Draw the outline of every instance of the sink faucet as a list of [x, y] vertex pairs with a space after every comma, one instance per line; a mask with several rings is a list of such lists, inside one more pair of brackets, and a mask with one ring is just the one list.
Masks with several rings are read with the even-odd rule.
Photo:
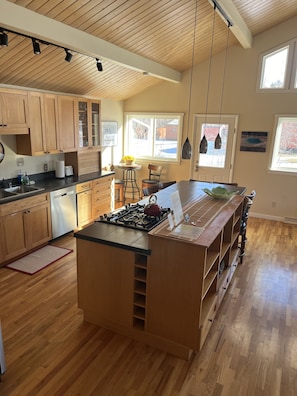
[[13, 187], [12, 186], [12, 182], [9, 182], [9, 188]]

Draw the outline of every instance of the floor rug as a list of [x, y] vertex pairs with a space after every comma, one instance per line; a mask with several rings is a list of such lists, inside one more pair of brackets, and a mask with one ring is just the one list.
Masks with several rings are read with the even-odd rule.
[[7, 265], [8, 268], [21, 272], [32, 275], [34, 274], [72, 252], [72, 250], [51, 245], [48, 245], [42, 248]]

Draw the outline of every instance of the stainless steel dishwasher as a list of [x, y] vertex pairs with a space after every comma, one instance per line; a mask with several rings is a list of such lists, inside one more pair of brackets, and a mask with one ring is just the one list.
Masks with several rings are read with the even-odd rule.
[[65, 234], [74, 230], [77, 226], [76, 194], [76, 190], [75, 186], [57, 190], [50, 193], [51, 210], [52, 228], [52, 235], [54, 239]]

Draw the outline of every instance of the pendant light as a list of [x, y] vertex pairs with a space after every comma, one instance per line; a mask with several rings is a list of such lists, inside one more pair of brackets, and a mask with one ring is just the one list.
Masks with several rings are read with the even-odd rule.
[[[189, 99], [188, 106], [188, 117], [187, 132], [190, 128], [189, 126], [190, 120], [191, 101], [192, 93], [192, 82], [193, 78], [194, 58], [195, 51], [196, 33], [197, 16], [198, 6], [198, 0], [196, 0], [195, 11], [194, 23], [193, 36], [192, 58], [192, 61], [190, 75]], [[188, 136], [188, 131], [187, 136], [182, 148], [182, 159], [191, 159], [192, 154], [192, 150], [190, 142]]]
[[205, 121], [204, 126], [205, 124], [205, 127], [203, 131], [203, 136], [200, 143], [199, 152], [201, 154], [206, 154], [208, 149], [208, 143], [205, 134], [205, 130], [207, 123], [208, 107], [209, 95], [210, 85], [210, 81], [212, 65], [213, 52], [214, 42], [215, 21], [216, 11], [216, 3], [214, 3], [213, 15], [212, 32], [211, 42], [210, 55], [209, 65], [208, 76], [207, 92], [206, 99]]
[[[219, 122], [219, 128], [220, 128], [221, 120], [222, 108], [224, 89], [225, 79], [226, 69], [227, 53], [228, 51], [229, 35], [231, 23], [228, 21], [227, 20], [228, 24], [227, 37], [225, 52], [224, 63], [223, 75], [222, 84], [221, 96], [220, 101], [220, 110], [219, 115], [220, 113]], [[221, 137], [220, 134], [220, 129], [215, 140], [214, 147], [216, 149], [221, 149], [222, 143]]]

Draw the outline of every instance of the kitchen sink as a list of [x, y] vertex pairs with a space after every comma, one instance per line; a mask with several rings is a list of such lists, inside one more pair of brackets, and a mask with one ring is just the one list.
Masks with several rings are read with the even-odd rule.
[[21, 185], [19, 186], [14, 186], [7, 188], [4, 189], [5, 192], [12, 194], [23, 194], [31, 192], [35, 192], [43, 189], [41, 189], [41, 188], [29, 185]]
[[18, 196], [27, 195], [44, 190], [44, 188], [28, 185], [17, 185], [19, 186], [14, 186], [0, 189], [0, 200], [4, 200], [5, 201], [10, 198]]

